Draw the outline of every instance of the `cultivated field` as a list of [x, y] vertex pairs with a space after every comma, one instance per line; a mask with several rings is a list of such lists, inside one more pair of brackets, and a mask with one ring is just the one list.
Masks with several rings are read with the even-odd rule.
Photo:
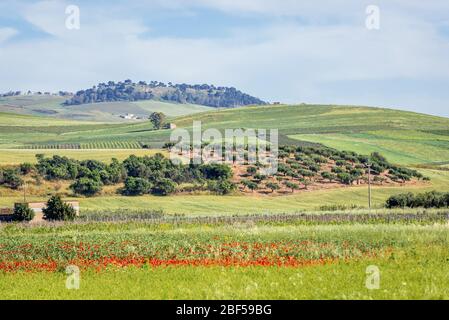
[[179, 104], [155, 101], [151, 100], [146, 101], [126, 102], [112, 102], [66, 106], [61, 104], [69, 98], [47, 95], [31, 95], [26, 96], [0, 97], [0, 112], [14, 113], [26, 115], [51, 117], [57, 119], [75, 120], [105, 122], [131, 122], [118, 116], [129, 113], [146, 119], [151, 112], [162, 112], [170, 117], [181, 116], [201, 112], [209, 111], [213, 108], [198, 105], [188, 104]]
[[[420, 193], [433, 190], [449, 192], [449, 119], [387, 109], [357, 107], [300, 105], [296, 106], [267, 106], [211, 111], [184, 105], [168, 116], [179, 127], [190, 128], [193, 120], [202, 121], [203, 128], [279, 128], [281, 143], [302, 145], [306, 142], [320, 143], [333, 148], [367, 154], [377, 151], [385, 155], [390, 162], [416, 169], [431, 181], [417, 180], [387, 185], [374, 185], [372, 189], [373, 209], [368, 210], [368, 192], [366, 184], [296, 191], [289, 194], [266, 194], [236, 191], [228, 195], [216, 195], [209, 192], [195, 192], [164, 196], [124, 196], [116, 194], [124, 182], [105, 186], [99, 195], [92, 197], [75, 196], [69, 188], [71, 181], [38, 179], [29, 174], [25, 179], [35, 179], [36, 183], [27, 185], [27, 201], [46, 201], [51, 194], [59, 193], [67, 200], [80, 200], [81, 216], [74, 222], [0, 223], [0, 295], [5, 299], [346, 299], [449, 299], [449, 218], [447, 209], [384, 209], [385, 201], [389, 196], [405, 192]], [[159, 148], [168, 140], [171, 130], [155, 130], [149, 122], [127, 123], [110, 123], [112, 113], [121, 111], [122, 105], [79, 106], [77, 112], [95, 113], [96, 122], [56, 119], [49, 113], [43, 117], [45, 107], [55, 110], [60, 102], [43, 100], [36, 104], [41, 111], [25, 115], [14, 109], [21, 106], [19, 102], [11, 102], [7, 113], [0, 113], [0, 166], [9, 167], [25, 162], [36, 163], [35, 154], [66, 156], [78, 160], [94, 159], [109, 163], [112, 157], [122, 160], [131, 155], [152, 155], [162, 149], [141, 149], [144, 144]], [[2, 187], [0, 191], [0, 207], [10, 207], [23, 199], [24, 190]], [[80, 288], [76, 290], [66, 289], [66, 268], [69, 264], [80, 269]], [[151, 102], [139, 102], [125, 107], [165, 112], [162, 105]], [[373, 267], [380, 272], [378, 287], [370, 287], [370, 273]], [[310, 219], [289, 219], [297, 213], [310, 214]], [[105, 117], [103, 108], [109, 108], [110, 115]]]
[[[188, 226], [154, 225], [143, 223], [103, 224], [25, 228], [19, 227], [2, 227], [0, 242], [0, 291], [5, 299], [21, 298], [30, 299], [449, 299], [448, 225], [379, 224], [375, 225], [339, 225], [255, 224], [236, 226], [214, 226], [198, 225]], [[65, 268], [68, 264], [80, 267], [79, 290], [67, 290]], [[372, 282], [369, 277], [373, 265], [380, 273], [379, 282]]]

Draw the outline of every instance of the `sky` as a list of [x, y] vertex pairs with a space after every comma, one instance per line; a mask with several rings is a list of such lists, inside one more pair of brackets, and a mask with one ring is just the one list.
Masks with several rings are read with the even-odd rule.
[[[55, 91], [63, 90], [74, 91], [90, 87], [100, 82], [119, 81], [124, 79], [230, 86], [270, 102], [344, 104], [388, 107], [449, 117], [449, 0], [313, 0], [129, 0], [67, 1], [1, 0], [0, 5], [0, 93], [12, 90]], [[74, 5], [79, 9], [79, 20], [72, 10]]]

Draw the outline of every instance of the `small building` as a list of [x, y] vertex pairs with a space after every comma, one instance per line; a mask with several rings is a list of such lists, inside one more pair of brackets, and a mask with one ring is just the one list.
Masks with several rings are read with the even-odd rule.
[[175, 129], [177, 128], [176, 124], [172, 123], [167, 123], [169, 124], [165, 124], [164, 127], [166, 129]]
[[122, 118], [128, 120], [135, 120], [139, 118], [136, 115], [127, 113], [128, 114], [122, 115], [119, 116]]

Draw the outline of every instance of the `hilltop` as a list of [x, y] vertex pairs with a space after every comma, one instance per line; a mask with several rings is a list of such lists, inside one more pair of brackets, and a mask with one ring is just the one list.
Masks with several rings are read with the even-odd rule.
[[251, 105], [264, 105], [266, 102], [242, 92], [233, 87], [217, 87], [213, 85], [202, 84], [198, 85], [164, 83], [156, 81], [147, 82], [143, 81], [135, 83], [130, 80], [126, 80], [121, 82], [110, 81], [106, 83], [100, 83], [92, 88], [78, 91], [76, 94], [65, 102], [66, 105], [76, 105], [90, 103], [106, 102], [127, 101], [153, 100], [186, 104], [194, 104], [213, 107], [227, 108]]

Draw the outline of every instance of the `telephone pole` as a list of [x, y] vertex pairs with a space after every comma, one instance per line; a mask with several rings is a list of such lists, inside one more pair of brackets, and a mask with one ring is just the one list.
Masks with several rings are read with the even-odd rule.
[[24, 203], [28, 202], [26, 200], [26, 182], [24, 182], [23, 191], [23, 195]]
[[368, 199], [369, 209], [371, 209], [371, 164], [369, 163], [367, 164], [368, 170]]

